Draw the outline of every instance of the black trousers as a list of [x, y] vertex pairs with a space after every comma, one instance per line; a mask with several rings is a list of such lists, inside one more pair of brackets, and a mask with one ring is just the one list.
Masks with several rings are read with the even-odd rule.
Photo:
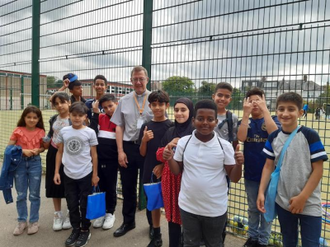
[[117, 187], [118, 167], [118, 159], [114, 160], [107, 160], [109, 161], [99, 160], [98, 163], [98, 175], [100, 179], [99, 184], [100, 189], [102, 192], [106, 192], [106, 212], [109, 213], [113, 214], [115, 211], [116, 206], [117, 202], [117, 195], [116, 191]]
[[86, 219], [87, 203], [87, 198], [92, 192], [92, 184], [91, 186], [92, 172], [86, 176], [80, 179], [74, 179], [70, 178], [64, 174], [64, 177], [65, 195], [69, 211], [70, 211], [70, 220], [71, 224], [74, 229], [88, 230], [91, 224], [89, 219]]
[[[139, 145], [132, 143], [134, 142], [129, 142], [123, 141], [123, 148], [128, 160], [127, 168], [119, 167], [121, 178], [123, 198], [123, 206], [122, 211], [124, 223], [130, 223], [135, 222], [135, 216], [137, 204], [137, 184], [138, 172], [140, 168], [141, 177], [143, 173], [143, 169], [144, 159], [140, 154]], [[150, 210], [147, 214], [149, 225], [152, 225], [151, 213]]]

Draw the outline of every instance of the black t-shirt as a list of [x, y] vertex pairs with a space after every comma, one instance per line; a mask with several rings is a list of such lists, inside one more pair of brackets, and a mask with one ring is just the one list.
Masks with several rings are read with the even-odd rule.
[[156, 122], [152, 121], [143, 124], [140, 130], [139, 141], [141, 142], [142, 139], [145, 126], [147, 126], [148, 130], [152, 130], [154, 135], [154, 138], [150, 140], [147, 144], [147, 150], [146, 155], [144, 160], [144, 164], [143, 183], [150, 183], [152, 171], [155, 166], [159, 164], [161, 164], [161, 162], [157, 161], [156, 156], [157, 149], [161, 146], [160, 144], [163, 137], [166, 132], [173, 124], [170, 120], [166, 120], [161, 122]]

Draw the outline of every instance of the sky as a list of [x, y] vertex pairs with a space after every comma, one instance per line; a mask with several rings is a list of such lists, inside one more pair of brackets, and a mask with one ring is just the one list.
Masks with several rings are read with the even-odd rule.
[[[210, 82], [228, 81], [237, 87], [242, 80], [259, 79], [264, 76], [269, 80], [288, 80], [301, 79], [305, 73], [308, 79], [324, 85], [329, 79], [330, 36], [329, 28], [330, 5], [326, 0], [296, 1], [282, 0], [153, 0], [152, 56], [151, 80], [162, 81], [171, 76], [185, 76], [191, 78], [198, 87], [203, 80]], [[40, 73], [61, 78], [66, 73], [74, 71], [80, 79], [89, 79], [103, 73], [110, 81], [129, 83], [130, 70], [135, 65], [141, 64], [142, 58], [143, 0], [103, 0], [93, 1], [65, 0], [51, 1], [41, 2], [40, 51]], [[0, 70], [31, 72], [31, 20], [32, 13], [31, 0], [22, 0], [18, 1], [2, 0], [0, 6]]]

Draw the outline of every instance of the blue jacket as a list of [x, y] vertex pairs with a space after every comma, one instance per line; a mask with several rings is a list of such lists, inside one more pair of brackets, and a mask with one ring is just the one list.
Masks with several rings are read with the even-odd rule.
[[8, 204], [13, 202], [12, 194], [11, 193], [11, 189], [13, 186], [13, 180], [16, 168], [17, 168], [22, 159], [22, 149], [20, 146], [12, 145], [8, 145], [5, 150], [3, 164], [0, 177], [0, 188], [3, 192], [4, 198], [6, 203]]

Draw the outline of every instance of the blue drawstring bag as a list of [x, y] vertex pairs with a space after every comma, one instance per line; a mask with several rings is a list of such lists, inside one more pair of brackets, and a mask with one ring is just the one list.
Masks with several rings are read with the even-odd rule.
[[268, 223], [272, 221], [276, 218], [277, 212], [276, 213], [275, 203], [277, 192], [278, 181], [280, 176], [280, 172], [284, 155], [290, 143], [300, 127], [299, 124], [296, 129], [292, 132], [286, 141], [281, 151], [281, 153], [274, 172], [271, 175], [270, 181], [268, 186], [266, 195], [265, 204], [264, 206], [266, 211], [264, 214], [265, 219]]
[[144, 184], [144, 190], [146, 194], [147, 198], [147, 209], [150, 211], [164, 207], [162, 192], [161, 187], [161, 182], [153, 182], [153, 174], [152, 172], [151, 179], [151, 183]]
[[100, 192], [100, 190], [98, 186], [97, 187], [93, 187], [93, 194], [89, 195], [88, 194], [87, 203], [87, 207], [86, 218], [91, 220], [94, 219], [104, 216], [106, 213], [106, 207], [105, 196], [105, 192]]

